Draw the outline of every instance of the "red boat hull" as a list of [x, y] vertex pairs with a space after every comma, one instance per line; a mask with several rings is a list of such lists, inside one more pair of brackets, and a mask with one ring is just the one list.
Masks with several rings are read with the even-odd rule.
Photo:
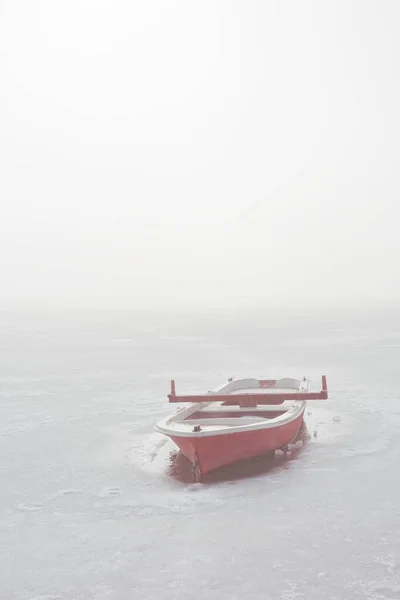
[[217, 435], [185, 437], [170, 435], [172, 440], [186, 457], [193, 463], [198, 462], [202, 475], [222, 467], [242, 460], [264, 455], [285, 447], [297, 436], [303, 420], [304, 410], [300, 415], [288, 423], [276, 427]]

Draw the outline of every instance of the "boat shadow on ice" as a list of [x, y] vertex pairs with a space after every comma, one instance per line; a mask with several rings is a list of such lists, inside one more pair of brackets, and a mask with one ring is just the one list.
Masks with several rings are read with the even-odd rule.
[[[306, 425], [304, 421], [298, 435], [289, 446], [289, 453], [286, 454], [282, 451], [278, 451], [274, 454], [270, 454], [240, 461], [211, 472], [204, 476], [203, 484], [221, 483], [229, 481], [244, 479], [265, 475], [289, 468], [291, 462], [300, 458], [301, 453], [311, 438]], [[167, 475], [180, 482], [185, 484], [193, 482], [193, 467], [191, 462], [179, 451], [172, 451], [169, 457], [169, 462], [167, 468]]]

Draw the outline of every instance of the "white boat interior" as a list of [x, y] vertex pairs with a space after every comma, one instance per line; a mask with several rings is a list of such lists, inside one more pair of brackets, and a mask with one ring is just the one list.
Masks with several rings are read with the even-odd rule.
[[[246, 407], [235, 404], [230, 404], [226, 400], [192, 403], [182, 409], [178, 410], [175, 414], [157, 423], [156, 428], [159, 432], [171, 435], [184, 436], [198, 436], [211, 435], [217, 431], [221, 434], [257, 429], [273, 427], [284, 424], [296, 418], [304, 411], [305, 401], [288, 399], [280, 404], [272, 403]], [[287, 378], [271, 382], [267, 380], [247, 379], [240, 379], [232, 380], [215, 391], [211, 391], [208, 395], [230, 395], [234, 396], [238, 394], [283, 394], [289, 396], [294, 393], [308, 390], [308, 381]]]

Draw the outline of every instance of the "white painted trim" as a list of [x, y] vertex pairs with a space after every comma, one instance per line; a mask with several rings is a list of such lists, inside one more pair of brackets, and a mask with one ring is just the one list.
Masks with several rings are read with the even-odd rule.
[[[271, 429], [285, 425], [296, 419], [304, 412], [306, 403], [305, 401], [294, 401], [292, 406], [284, 414], [268, 420], [263, 419], [255, 423], [230, 426], [213, 430], [202, 430], [198, 432], [194, 432], [192, 428], [192, 424], [190, 425], [191, 429], [185, 426], [184, 419], [194, 412], [198, 411], [199, 407], [196, 402], [179, 411], [174, 415], [166, 418], [158, 422], [155, 426], [155, 430], [168, 436], [196, 438], [230, 434], [265, 429]], [[262, 406], [263, 410], [268, 410], [268, 407]]]
[[[281, 405], [283, 410], [288, 406], [288, 402], [293, 402], [283, 414], [271, 419], [261, 419], [253, 423], [241, 424], [238, 418], [238, 425], [216, 426], [212, 429], [211, 421], [209, 430], [193, 431], [193, 423], [190, 424], [190, 430], [184, 420], [195, 412], [199, 412], [210, 405], [214, 407], [216, 403], [205, 402], [201, 403], [192, 403], [173, 414], [159, 421], [154, 428], [158, 432], [168, 436], [197, 438], [206, 437], [267, 429], [271, 429], [285, 425], [296, 419], [304, 413], [306, 402], [302, 400], [292, 401], [288, 400]], [[209, 392], [209, 395], [232, 394], [240, 390], [245, 390], [245, 393], [252, 393], [251, 390], [260, 390], [259, 379], [251, 378], [238, 378], [224, 384], [215, 390]], [[282, 378], [276, 381], [276, 385], [272, 388], [266, 388], [264, 393], [275, 392], [280, 389], [289, 389], [299, 391], [308, 391], [309, 381], [290, 378]], [[254, 410], [254, 418], [258, 411], [268, 411], [268, 405], [260, 405], [259, 407], [247, 408], [245, 410]], [[239, 416], [241, 408], [235, 406], [230, 406], [231, 411], [237, 410]], [[236, 417], [231, 417], [233, 423]], [[276, 411], [276, 404], [272, 408]]]

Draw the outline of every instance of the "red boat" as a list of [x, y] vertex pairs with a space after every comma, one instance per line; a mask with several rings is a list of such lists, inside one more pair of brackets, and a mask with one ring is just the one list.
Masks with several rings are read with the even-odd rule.
[[171, 380], [171, 391], [168, 397], [170, 403], [189, 403], [189, 405], [157, 423], [154, 429], [170, 438], [193, 464], [193, 477], [196, 482], [202, 481], [204, 475], [221, 467], [243, 460], [283, 450], [286, 454], [289, 444], [297, 438], [302, 424], [307, 400], [324, 400], [328, 398], [326, 377], [322, 375], [322, 388], [320, 392], [309, 392], [309, 381], [290, 378], [284, 378], [276, 380], [247, 378], [231, 379], [217, 390], [202, 394], [176, 395], [175, 382]]

